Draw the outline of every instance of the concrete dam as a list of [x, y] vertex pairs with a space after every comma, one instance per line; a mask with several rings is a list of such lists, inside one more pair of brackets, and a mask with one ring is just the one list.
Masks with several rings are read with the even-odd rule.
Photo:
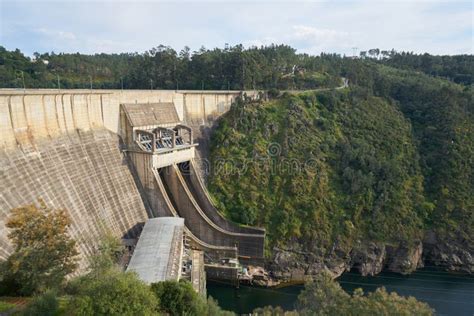
[[[259, 228], [240, 226], [225, 219], [215, 207], [199, 174], [197, 142], [206, 141], [201, 132], [203, 126], [208, 126], [228, 109], [241, 91], [96, 90], [19, 90], [1, 89], [0, 94], [0, 259], [5, 260], [13, 250], [7, 236], [9, 232], [4, 223], [11, 209], [36, 202], [41, 197], [49, 207], [66, 209], [72, 221], [70, 233], [77, 243], [81, 258], [80, 272], [87, 266], [87, 259], [94, 251], [105, 230], [122, 239], [137, 239], [146, 220], [157, 217], [179, 217], [184, 219], [185, 242], [192, 248], [203, 252], [207, 261], [217, 261], [223, 258], [240, 258], [243, 262], [258, 263], [263, 261], [265, 230]], [[254, 91], [246, 93], [255, 97]]]

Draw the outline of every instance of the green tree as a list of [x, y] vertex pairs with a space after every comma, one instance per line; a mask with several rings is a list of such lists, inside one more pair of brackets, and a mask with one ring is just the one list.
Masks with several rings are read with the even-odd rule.
[[296, 311], [286, 311], [284, 310], [280, 307], [267, 306], [262, 308], [258, 308], [252, 311], [252, 315], [255, 316], [297, 316], [300, 314]]
[[150, 286], [152, 290], [159, 300], [159, 311], [166, 314], [175, 315], [200, 316], [231, 316], [236, 314], [232, 312], [222, 310], [214, 299], [210, 296], [206, 301], [206, 298], [198, 294], [193, 288], [190, 282], [181, 279], [179, 282], [173, 281], [167, 281], [155, 283]]
[[229, 311], [225, 311], [221, 309], [216, 300], [215, 301], [212, 297], [208, 297], [207, 302], [206, 313], [203, 315], [210, 316], [233, 316], [236, 314], [234, 313]]
[[179, 282], [171, 281], [166, 281], [152, 284], [151, 286], [152, 290], [159, 299], [160, 301], [160, 311], [168, 313], [172, 315], [206, 315], [206, 300], [197, 293], [189, 282], [183, 280]]
[[326, 273], [322, 273], [312, 282], [307, 283], [304, 289], [298, 297], [297, 308], [301, 315], [347, 315], [350, 310], [350, 295], [343, 290], [338, 283], [334, 282], [330, 274]]
[[76, 281], [75, 288], [75, 294], [67, 309], [67, 315], [154, 315], [158, 314], [157, 310], [159, 301], [148, 285], [139, 280], [136, 274], [128, 272], [123, 272], [116, 269], [111, 269], [103, 272], [100, 276], [94, 275], [87, 275]]
[[405, 298], [395, 293], [387, 293], [384, 288], [379, 288], [375, 291], [365, 296], [361, 289], [356, 289], [352, 296], [346, 293], [340, 286], [328, 273], [322, 273], [313, 281], [306, 284], [304, 289], [298, 297], [297, 308], [298, 312], [302, 315], [352, 315], [356, 316], [371, 315], [418, 315], [426, 316], [433, 315], [434, 311], [425, 303], [420, 302], [412, 297]]
[[116, 237], [112, 235], [112, 233], [106, 230], [102, 236], [99, 244], [95, 252], [89, 259], [89, 276], [94, 278], [94, 276], [98, 277], [102, 274], [112, 269], [120, 269], [119, 262], [120, 259], [123, 254], [124, 248], [120, 240]]
[[62, 284], [66, 276], [74, 271], [77, 265], [77, 252], [75, 242], [67, 233], [71, 222], [65, 209], [50, 209], [41, 198], [37, 205], [33, 204], [13, 209], [10, 216], [7, 220], [6, 225], [10, 230], [9, 237], [14, 246], [14, 251], [5, 263], [8, 273], [5, 279], [14, 279], [19, 286], [21, 294], [29, 295], [36, 292], [42, 292], [49, 288], [57, 288]]

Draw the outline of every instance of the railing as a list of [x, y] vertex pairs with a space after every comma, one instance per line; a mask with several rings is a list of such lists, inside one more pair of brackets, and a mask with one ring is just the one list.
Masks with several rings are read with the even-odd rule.
[[144, 151], [153, 153], [164, 154], [179, 150], [186, 149], [194, 146], [192, 129], [185, 125], [180, 124], [171, 129], [170, 128], [158, 127], [152, 130], [144, 130], [138, 129], [134, 131], [134, 139], [140, 149]]

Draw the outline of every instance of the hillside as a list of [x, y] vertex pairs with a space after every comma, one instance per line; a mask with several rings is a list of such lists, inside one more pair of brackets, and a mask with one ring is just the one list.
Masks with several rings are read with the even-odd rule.
[[408, 273], [424, 263], [447, 266], [451, 269], [473, 272], [474, 228], [474, 113], [471, 88], [410, 71], [398, 70], [369, 61], [343, 59], [340, 74], [350, 79], [351, 89], [285, 95], [267, 102], [239, 102], [220, 121], [213, 135], [211, 153], [213, 171], [209, 178], [209, 187], [220, 206], [234, 221], [266, 227], [269, 235], [268, 254], [275, 264], [274, 268], [284, 274], [296, 271], [315, 272], [327, 267], [337, 274], [352, 266], [367, 274], [378, 273], [383, 266], [393, 271]]

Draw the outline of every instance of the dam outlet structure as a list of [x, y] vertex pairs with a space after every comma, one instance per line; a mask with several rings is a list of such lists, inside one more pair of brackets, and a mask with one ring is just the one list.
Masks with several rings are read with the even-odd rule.
[[[146, 221], [158, 217], [184, 218], [183, 244], [186, 248], [195, 250], [195, 257], [202, 253], [202, 260], [197, 260], [215, 268], [220, 262], [234, 258], [245, 264], [263, 264], [265, 231], [259, 228], [242, 226], [227, 220], [216, 208], [200, 176], [200, 166], [196, 160], [201, 154], [198, 143], [207, 143], [205, 130], [221, 115], [227, 111], [242, 91], [94, 90], [24, 90], [0, 89], [0, 260], [6, 260], [13, 250], [5, 223], [12, 209], [42, 200], [50, 207], [65, 209], [71, 219], [70, 235], [76, 240], [80, 256], [78, 274], [85, 271], [90, 257], [106, 232], [125, 240], [137, 240]], [[256, 97], [256, 92], [248, 91], [247, 96]]]
[[204, 250], [207, 257], [214, 261], [228, 257], [234, 257], [250, 263], [262, 263], [264, 255], [264, 245], [265, 231], [257, 228], [241, 226], [231, 222], [223, 217], [215, 207], [205, 187], [196, 170], [194, 161], [195, 155], [195, 149], [198, 145], [194, 141], [192, 128], [182, 123], [172, 103], [161, 103], [157, 104], [122, 104], [121, 108], [126, 134], [126, 151], [131, 163], [135, 177], [141, 190], [144, 194], [145, 207], [152, 216], [172, 216], [184, 218], [188, 236], [193, 245]]

